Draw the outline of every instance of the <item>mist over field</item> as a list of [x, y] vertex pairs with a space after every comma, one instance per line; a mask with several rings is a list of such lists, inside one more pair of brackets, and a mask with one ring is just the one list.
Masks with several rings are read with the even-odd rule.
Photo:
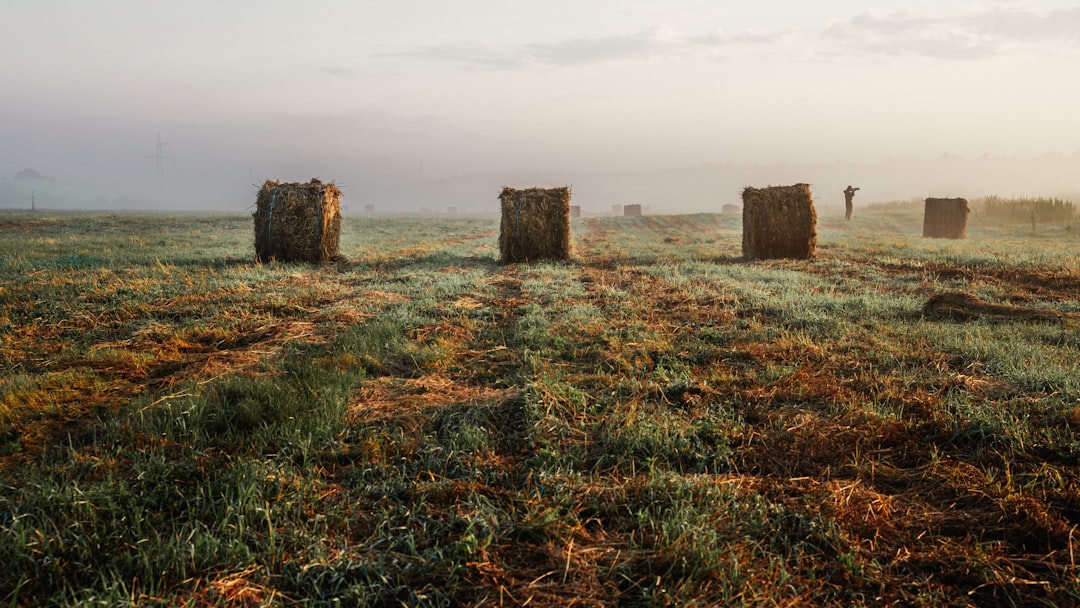
[[135, 210], [241, 212], [250, 207], [261, 180], [306, 181], [312, 177], [335, 181], [343, 188], [345, 214], [361, 213], [366, 205], [374, 205], [378, 213], [440, 213], [451, 207], [470, 213], [495, 213], [498, 209], [497, 195], [502, 186], [572, 186], [575, 204], [581, 205], [586, 213], [607, 213], [613, 205], [636, 203], [648, 205], [653, 213], [717, 212], [724, 203], [738, 203], [742, 187], [810, 182], [819, 209], [842, 209], [842, 191], [849, 183], [861, 187], [855, 205], [938, 196], [1044, 196], [1080, 200], [1080, 185], [1073, 176], [1080, 174], [1080, 154], [1025, 159], [941, 157], [933, 160], [891, 160], [874, 163], [831, 162], [811, 164], [780, 164], [756, 165], [712, 164], [633, 171], [531, 170], [478, 173], [431, 179], [408, 175], [404, 167], [388, 167], [387, 171], [340, 166], [339, 170], [320, 170], [316, 167], [339, 167], [339, 162], [311, 163], [306, 171], [281, 164], [277, 169], [236, 168], [233, 173], [212, 164], [170, 169], [161, 185], [154, 182], [154, 176], [128, 179], [87, 175], [84, 182], [45, 175], [40, 178], [26, 177], [26, 169], [0, 180], [0, 208], [29, 209], [32, 194], [38, 209]]

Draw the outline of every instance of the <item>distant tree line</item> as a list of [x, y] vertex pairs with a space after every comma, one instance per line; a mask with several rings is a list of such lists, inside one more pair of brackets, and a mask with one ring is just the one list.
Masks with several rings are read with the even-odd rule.
[[1026, 223], [1051, 223], [1068, 224], [1075, 220], [1077, 213], [1077, 208], [1075, 203], [1061, 199], [1053, 198], [1005, 198], [994, 196], [983, 199], [983, 214], [988, 218], [1004, 222]]

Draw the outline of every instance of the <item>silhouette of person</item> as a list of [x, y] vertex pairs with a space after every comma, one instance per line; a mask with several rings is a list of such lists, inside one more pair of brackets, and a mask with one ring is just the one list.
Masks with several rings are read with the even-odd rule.
[[853, 209], [853, 200], [855, 193], [861, 188], [849, 186], [844, 190], [845, 202], [845, 219], [850, 221]]

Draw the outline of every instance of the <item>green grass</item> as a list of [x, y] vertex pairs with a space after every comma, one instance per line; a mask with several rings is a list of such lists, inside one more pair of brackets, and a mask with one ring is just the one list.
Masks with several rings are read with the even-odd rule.
[[[7, 605], [558, 606], [868, 605], [1072, 605], [1080, 601], [1080, 473], [1080, 304], [1080, 234], [1060, 228], [971, 223], [967, 241], [924, 240], [917, 211], [899, 206], [819, 221], [818, 259], [743, 262], [738, 217], [710, 215], [575, 219], [573, 262], [510, 266], [497, 264], [496, 219], [346, 218], [340, 248], [348, 261], [328, 266], [254, 264], [250, 217], [0, 215], [0, 603]], [[1061, 324], [983, 319], [952, 321], [922, 315], [928, 297], [948, 288], [970, 291], [989, 301], [1050, 309], [1074, 315]]]

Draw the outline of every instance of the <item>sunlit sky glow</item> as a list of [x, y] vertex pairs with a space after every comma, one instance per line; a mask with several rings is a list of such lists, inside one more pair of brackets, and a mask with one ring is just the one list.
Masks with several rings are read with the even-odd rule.
[[377, 186], [370, 196], [389, 196], [396, 183], [498, 173], [533, 172], [571, 181], [581, 172], [644, 171], [709, 164], [866, 163], [956, 155], [1025, 158], [1080, 152], [1080, 77], [1080, 8], [1069, 2], [855, 1], [724, 3], [706, 0], [635, 1], [322, 1], [138, 2], [130, 0], [10, 0], [0, 4], [1, 82], [0, 176], [28, 167], [110, 193], [136, 192], [154, 179], [154, 143], [158, 132], [169, 142], [167, 171], [174, 182], [211, 184], [231, 196], [265, 177], [300, 179], [315, 175]]

